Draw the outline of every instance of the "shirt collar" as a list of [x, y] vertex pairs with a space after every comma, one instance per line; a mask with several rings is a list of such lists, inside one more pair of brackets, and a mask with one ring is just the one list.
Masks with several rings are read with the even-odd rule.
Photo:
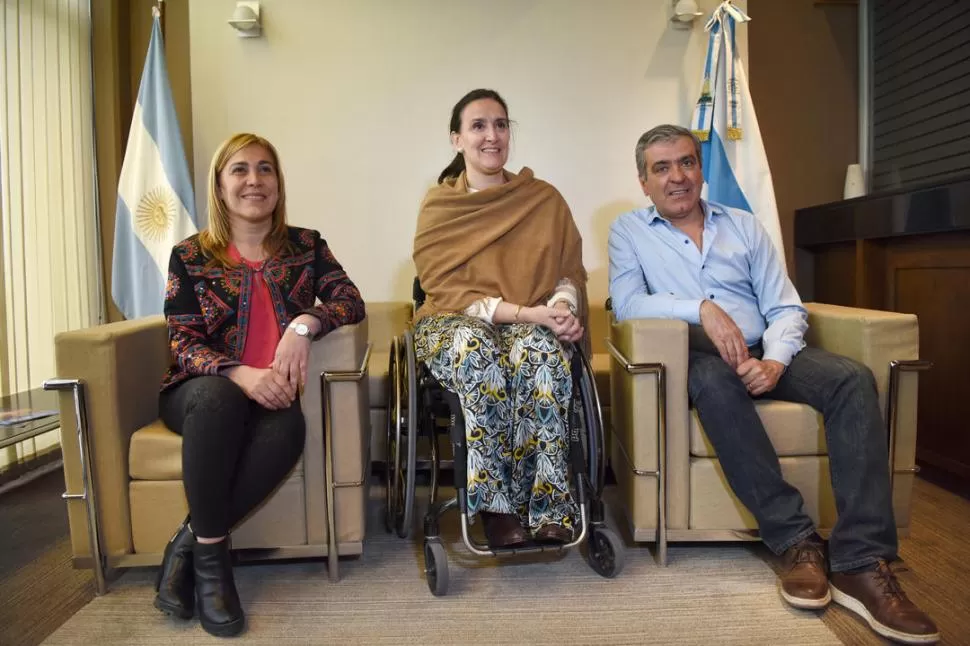
[[[700, 203], [705, 216], [705, 223], [710, 223], [715, 215], [726, 215], [723, 205], [709, 202], [701, 198]], [[646, 209], [646, 220], [649, 225], [653, 225], [659, 222], [669, 224], [659, 213], [653, 204]]]

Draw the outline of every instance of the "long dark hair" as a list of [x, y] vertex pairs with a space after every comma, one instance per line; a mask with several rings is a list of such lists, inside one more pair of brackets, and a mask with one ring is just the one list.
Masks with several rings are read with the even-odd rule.
[[[449, 134], [460, 132], [461, 124], [461, 115], [465, 107], [476, 100], [485, 99], [491, 99], [499, 103], [508, 117], [508, 110], [507, 105], [503, 98], [494, 90], [481, 88], [470, 91], [458, 101], [453, 108], [449, 128]], [[457, 153], [451, 162], [440, 174], [438, 178], [438, 184], [443, 183], [446, 179], [458, 177], [466, 168], [463, 153]]]

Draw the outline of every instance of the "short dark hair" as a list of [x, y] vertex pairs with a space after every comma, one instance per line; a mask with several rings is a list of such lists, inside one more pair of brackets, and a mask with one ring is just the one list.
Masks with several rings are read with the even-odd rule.
[[645, 154], [647, 148], [657, 142], [671, 142], [684, 137], [691, 139], [693, 143], [698, 163], [702, 167], [701, 144], [697, 136], [689, 129], [669, 124], [662, 124], [649, 130], [640, 137], [636, 145], [635, 151], [638, 174], [641, 179], [646, 179], [647, 173]]
[[[465, 107], [476, 100], [485, 99], [492, 99], [500, 104], [508, 117], [508, 110], [507, 105], [503, 98], [494, 90], [481, 88], [470, 91], [458, 101], [453, 108], [449, 125], [449, 134], [460, 132], [461, 124], [461, 115]], [[463, 154], [458, 152], [450, 163], [440, 174], [438, 178], [438, 185], [450, 178], [457, 178], [465, 168], [465, 162]]]

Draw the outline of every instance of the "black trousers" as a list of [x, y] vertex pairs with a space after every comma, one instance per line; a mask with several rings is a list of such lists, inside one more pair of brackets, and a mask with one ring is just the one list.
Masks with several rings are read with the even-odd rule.
[[226, 377], [200, 375], [160, 394], [160, 416], [169, 428], [183, 437], [182, 461], [184, 485], [190, 512], [192, 529], [197, 536], [208, 538], [224, 536], [275, 489], [295, 465], [303, 450], [306, 428], [298, 399], [287, 409], [269, 410], [248, 398], [240, 388]]

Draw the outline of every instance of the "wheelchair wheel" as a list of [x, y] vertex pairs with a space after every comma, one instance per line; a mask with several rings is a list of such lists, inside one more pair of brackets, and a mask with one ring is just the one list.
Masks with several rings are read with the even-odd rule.
[[583, 417], [586, 428], [585, 443], [587, 466], [591, 486], [596, 497], [601, 497], [605, 482], [606, 457], [605, 452], [605, 433], [602, 418], [602, 407], [598, 392], [596, 388], [593, 369], [587, 357], [580, 351], [580, 357], [582, 369], [580, 380], [583, 386], [580, 393], [583, 411]]
[[425, 541], [424, 546], [425, 568], [426, 577], [429, 588], [433, 595], [438, 596], [443, 596], [447, 594], [449, 579], [449, 575], [446, 551], [444, 547], [440, 542]]
[[612, 529], [602, 526], [592, 526], [590, 530], [590, 534], [587, 544], [587, 560], [591, 568], [598, 574], [606, 578], [613, 578], [621, 572], [625, 564], [625, 547], [618, 536]]
[[415, 503], [416, 446], [419, 433], [417, 418], [417, 365], [412, 332], [406, 331], [403, 337], [403, 343], [399, 345], [399, 358], [398, 362], [401, 378], [401, 402], [402, 410], [397, 422], [402, 425], [399, 443], [399, 454], [403, 453], [400, 468], [402, 490], [400, 494], [402, 509], [396, 529], [399, 537], [404, 538], [410, 537]]
[[385, 523], [387, 531], [394, 531], [402, 538], [408, 538], [411, 532], [414, 505], [416, 445], [417, 438], [416, 423], [416, 397], [414, 352], [409, 333], [392, 341], [388, 373], [393, 382], [388, 397], [388, 408], [386, 474], [387, 483], [386, 496], [387, 509]]
[[387, 412], [385, 454], [385, 482], [386, 488], [385, 527], [387, 532], [393, 532], [397, 524], [399, 502], [400, 442], [400, 399], [398, 365], [397, 338], [391, 340], [388, 368], [388, 377], [390, 381], [386, 408]]

